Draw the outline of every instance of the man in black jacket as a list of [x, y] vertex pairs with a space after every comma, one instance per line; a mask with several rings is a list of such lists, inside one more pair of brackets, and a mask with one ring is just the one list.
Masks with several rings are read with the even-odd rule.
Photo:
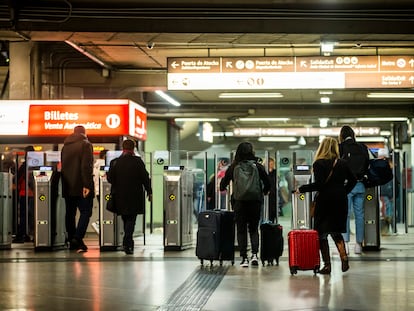
[[[66, 205], [66, 212], [65, 221], [68, 240], [70, 244], [70, 249], [80, 252], [87, 252], [87, 247], [83, 240], [87, 230], [92, 213], [94, 193], [93, 168], [93, 147], [87, 138], [85, 128], [80, 125], [74, 128], [74, 132], [65, 139], [61, 154], [62, 170], [61, 168], [62, 178], [62, 192]], [[76, 214], [78, 208], [81, 215], [76, 225]]]
[[152, 199], [152, 189], [149, 174], [142, 159], [134, 154], [134, 149], [135, 145], [134, 141], [127, 139], [122, 144], [123, 151], [121, 156], [111, 161], [109, 170], [107, 176], [108, 181], [111, 183], [111, 193], [113, 197], [117, 212], [122, 218], [124, 226], [124, 231], [123, 246], [126, 254], [133, 254], [134, 250], [134, 243], [133, 236], [137, 215], [145, 213], [144, 188], [147, 193], [150, 202]]

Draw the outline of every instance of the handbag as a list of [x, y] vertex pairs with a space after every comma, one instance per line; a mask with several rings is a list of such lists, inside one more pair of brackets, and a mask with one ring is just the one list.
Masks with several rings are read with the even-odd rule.
[[108, 198], [107, 202], [106, 203], [106, 209], [111, 212], [117, 214], [118, 211], [115, 204], [114, 195], [111, 193]]
[[[314, 217], [314, 214], [316, 206], [316, 199], [319, 194], [317, 191], [310, 205], [310, 216], [313, 217]], [[336, 164], [336, 159], [331, 170], [324, 183], [325, 185], [328, 182], [333, 172], [333, 168], [334, 168]]]

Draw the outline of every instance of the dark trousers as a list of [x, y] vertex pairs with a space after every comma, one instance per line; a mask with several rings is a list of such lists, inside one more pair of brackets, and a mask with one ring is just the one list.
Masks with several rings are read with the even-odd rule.
[[28, 197], [27, 200], [28, 205], [28, 209], [26, 211], [26, 196], [19, 196], [19, 208], [18, 215], [19, 217], [16, 238], [19, 239], [23, 239], [30, 234], [33, 234], [34, 224], [34, 201], [33, 197]]
[[[83, 239], [86, 233], [90, 218], [92, 214], [93, 202], [93, 197], [90, 196], [86, 198], [80, 197], [69, 197], [65, 198], [66, 210], [65, 220], [67, 235], [68, 233], [68, 240], [70, 241], [74, 238], [81, 240]], [[76, 225], [76, 217], [77, 209], [79, 209], [80, 214], [79, 219]]]
[[241, 257], [247, 257], [247, 252], [248, 232], [250, 236], [250, 241], [253, 254], [257, 254], [259, 249], [259, 234], [258, 230], [261, 213], [260, 214], [261, 206], [261, 202], [257, 201], [237, 201], [236, 199], [234, 206], [235, 218], [237, 229], [237, 239]]
[[134, 246], [133, 233], [134, 233], [137, 215], [122, 215], [122, 219], [124, 224], [124, 231], [123, 246], [125, 247], [132, 248], [133, 250]]

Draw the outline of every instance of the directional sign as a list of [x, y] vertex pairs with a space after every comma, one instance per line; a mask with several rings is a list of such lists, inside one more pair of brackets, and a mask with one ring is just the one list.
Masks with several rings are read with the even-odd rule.
[[179, 58], [168, 58], [168, 90], [206, 90], [210, 89], [223, 90], [249, 90], [282, 89], [353, 88], [412, 88], [414, 84], [414, 56], [319, 56], [315, 57], [247, 57]]

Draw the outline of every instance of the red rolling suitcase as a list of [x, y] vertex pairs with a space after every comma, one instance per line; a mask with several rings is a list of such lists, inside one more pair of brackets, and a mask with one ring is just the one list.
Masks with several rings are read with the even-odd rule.
[[318, 234], [316, 230], [308, 229], [297, 229], [291, 230], [288, 234], [289, 263], [291, 275], [297, 274], [297, 270], [313, 270], [315, 274], [319, 271], [320, 266], [319, 245], [319, 239]]

